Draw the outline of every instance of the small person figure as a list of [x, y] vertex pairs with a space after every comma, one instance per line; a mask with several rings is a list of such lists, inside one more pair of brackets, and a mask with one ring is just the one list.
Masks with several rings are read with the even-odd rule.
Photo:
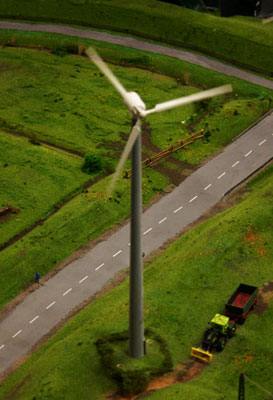
[[40, 275], [37, 271], [36, 273], [35, 278], [36, 283], [39, 284]]

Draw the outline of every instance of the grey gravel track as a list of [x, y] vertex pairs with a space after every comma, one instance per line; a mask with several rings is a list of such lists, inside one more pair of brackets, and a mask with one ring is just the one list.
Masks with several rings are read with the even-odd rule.
[[[0, 333], [0, 374], [31, 349], [33, 345], [80, 303], [94, 294], [99, 290], [120, 271], [129, 266], [129, 225], [127, 225], [106, 240], [100, 243], [84, 256], [72, 263], [32, 293], [1, 322]], [[220, 154], [191, 175], [171, 193], [149, 208], [143, 215], [143, 250], [147, 255], [180, 232], [189, 224], [197, 219], [219, 201], [222, 197], [273, 158], [273, 113], [269, 113], [265, 118], [255, 125], [230, 145]]]
[[105, 32], [86, 29], [73, 28], [71, 27], [58, 25], [32, 24], [13, 22], [0, 21], [0, 29], [7, 29], [42, 32], [48, 32], [96, 40], [147, 51], [165, 55], [179, 59], [217, 71], [232, 76], [243, 79], [258, 85], [273, 89], [273, 81], [261, 77], [251, 73], [206, 57], [201, 55], [195, 54], [185, 51], [172, 48], [165, 46], [147, 42], [137, 39], [111, 34]]

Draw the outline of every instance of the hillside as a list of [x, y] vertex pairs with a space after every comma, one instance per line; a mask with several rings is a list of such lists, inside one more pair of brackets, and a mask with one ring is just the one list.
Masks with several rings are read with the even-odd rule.
[[[238, 328], [236, 336], [229, 341], [224, 351], [215, 355], [212, 364], [204, 368], [202, 373], [194, 379], [151, 393], [150, 397], [157, 399], [174, 399], [185, 396], [194, 400], [210, 398], [214, 400], [236, 398], [238, 377], [241, 371], [270, 392], [272, 380], [273, 357], [272, 350], [273, 346], [272, 337], [269, 333], [273, 322], [272, 283], [268, 286], [262, 286], [272, 279], [273, 244], [271, 224], [273, 187], [271, 166], [261, 173], [233, 198], [233, 206], [182, 236], [163, 252], [145, 265], [144, 280], [145, 291], [144, 306], [145, 326], [154, 328], [168, 343], [174, 365], [177, 369], [179, 381], [187, 374], [189, 355], [191, 346], [198, 346], [207, 323], [216, 312], [222, 312], [225, 302], [241, 281], [260, 288], [259, 303], [255, 311], [251, 313], [244, 325]], [[33, 399], [51, 398], [55, 400], [85, 398], [100, 399], [108, 392], [116, 389], [114, 382], [106, 376], [100, 361], [95, 344], [96, 339], [109, 333], [122, 331], [128, 327], [128, 280], [126, 279], [121, 285], [100, 297], [73, 318], [50, 339], [23, 365], [9, 378], [0, 387], [0, 398]], [[247, 389], [248, 400], [264, 400], [264, 393], [253, 385]], [[264, 336], [268, 340], [261, 340]]]
[[0, 6], [0, 18], [34, 21], [52, 22], [110, 30], [143, 37], [200, 52], [226, 61], [233, 64], [272, 76], [273, 66], [273, 24], [262, 24], [260, 20], [248, 17], [241, 17], [223, 18], [190, 10], [177, 6], [153, 0], [134, 0], [127, 2], [120, 0], [103, 0], [99, 2], [90, 0], [36, 0], [35, 7], [27, 0], [2, 0]]

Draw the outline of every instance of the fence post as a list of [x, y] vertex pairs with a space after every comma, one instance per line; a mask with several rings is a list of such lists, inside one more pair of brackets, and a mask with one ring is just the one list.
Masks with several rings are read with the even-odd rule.
[[245, 390], [244, 379], [244, 375], [245, 374], [241, 373], [239, 379], [239, 385], [238, 400], [245, 400]]

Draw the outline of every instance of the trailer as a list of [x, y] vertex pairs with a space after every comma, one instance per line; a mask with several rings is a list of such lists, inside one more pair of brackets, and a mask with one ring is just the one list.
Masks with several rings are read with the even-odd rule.
[[257, 302], [258, 289], [257, 287], [244, 284], [240, 284], [225, 305], [225, 315], [216, 314], [209, 324], [209, 326], [204, 333], [201, 347], [196, 348], [194, 347], [191, 348], [191, 356], [192, 356], [208, 363], [211, 362], [213, 356], [212, 351], [222, 351], [226, 344], [227, 340], [231, 338], [235, 334], [236, 328], [236, 323], [243, 323], [245, 320], [249, 312], [256, 306]]
[[249, 312], [256, 306], [257, 302], [258, 288], [254, 286], [243, 284], [241, 283], [229, 299], [225, 305], [225, 315], [229, 317], [233, 321], [236, 323], [243, 323], [245, 320]]

